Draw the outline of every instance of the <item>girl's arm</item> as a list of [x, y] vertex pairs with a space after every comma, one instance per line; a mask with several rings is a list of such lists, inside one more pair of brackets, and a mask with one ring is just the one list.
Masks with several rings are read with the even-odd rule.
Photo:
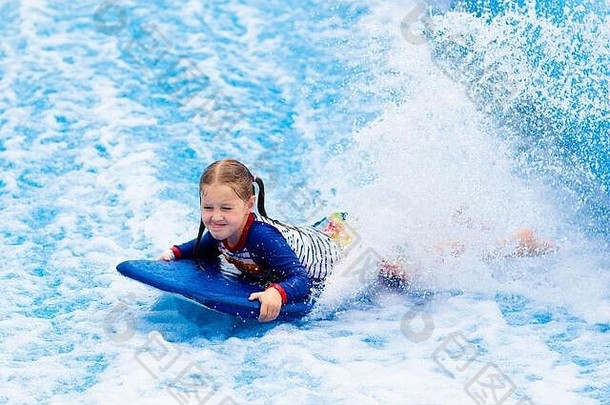
[[255, 222], [251, 228], [246, 242], [246, 246], [253, 259], [259, 266], [269, 270], [273, 282], [268, 289], [273, 289], [277, 291], [282, 300], [282, 304], [289, 302], [302, 301], [308, 298], [311, 287], [311, 281], [305, 269], [295, 253], [278, 230], [271, 225]]

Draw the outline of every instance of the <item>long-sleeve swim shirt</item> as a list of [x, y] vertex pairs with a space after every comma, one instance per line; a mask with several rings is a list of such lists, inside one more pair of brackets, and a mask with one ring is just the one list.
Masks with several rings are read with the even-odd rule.
[[204, 232], [196, 254], [195, 250], [197, 242], [195, 239], [172, 248], [177, 259], [212, 259], [221, 255], [235, 267], [230, 273], [234, 276], [251, 281], [256, 281], [277, 289], [281, 296], [283, 303], [307, 300], [313, 285], [318, 284], [331, 272], [333, 264], [341, 257], [341, 250], [330, 237], [317, 229], [308, 226], [298, 227], [284, 224], [275, 220], [250, 214], [237, 245], [231, 247], [226, 241], [218, 241], [208, 231]]

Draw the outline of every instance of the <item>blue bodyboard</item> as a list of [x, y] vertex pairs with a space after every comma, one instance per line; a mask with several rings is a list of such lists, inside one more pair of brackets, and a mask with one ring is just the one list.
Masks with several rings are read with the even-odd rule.
[[[259, 316], [260, 304], [258, 300], [252, 301], [247, 300], [251, 293], [263, 291], [264, 287], [259, 284], [253, 284], [232, 277], [226, 276], [221, 273], [219, 264], [206, 264], [204, 270], [200, 269], [194, 261], [188, 260], [163, 261], [143, 260], [131, 260], [120, 263], [116, 269], [123, 275], [163, 291], [180, 295], [210, 309], [243, 318], [255, 319]], [[307, 314], [313, 306], [313, 301], [288, 303], [282, 306], [280, 314], [277, 319], [287, 321], [301, 318]]]

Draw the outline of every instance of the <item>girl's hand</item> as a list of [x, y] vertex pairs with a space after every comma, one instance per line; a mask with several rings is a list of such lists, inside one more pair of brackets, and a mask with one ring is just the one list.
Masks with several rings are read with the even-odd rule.
[[170, 261], [175, 259], [175, 257], [174, 252], [170, 249], [168, 249], [168, 250], [164, 252], [159, 256], [157, 260]]
[[260, 313], [258, 319], [261, 322], [266, 322], [275, 320], [278, 316], [280, 312], [282, 304], [282, 298], [279, 292], [274, 288], [269, 288], [262, 292], [252, 293], [249, 298], [250, 301], [256, 300], [260, 300], [261, 306]]

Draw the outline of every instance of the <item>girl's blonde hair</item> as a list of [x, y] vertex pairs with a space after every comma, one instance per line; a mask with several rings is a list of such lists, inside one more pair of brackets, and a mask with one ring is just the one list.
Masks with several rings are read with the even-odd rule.
[[[209, 165], [200, 177], [199, 187], [200, 195], [203, 196], [204, 186], [209, 186], [215, 184], [222, 184], [230, 187], [244, 202], [248, 202], [250, 198], [254, 195], [254, 191], [253, 183], [257, 183], [260, 190], [264, 187], [261, 179], [256, 178], [244, 164], [234, 159], [219, 160]], [[264, 210], [264, 205], [259, 202], [258, 208]], [[259, 192], [259, 198], [262, 193]]]
[[[233, 159], [224, 159], [213, 162], [205, 169], [200, 178], [199, 187], [200, 202], [201, 202], [205, 186], [210, 186], [216, 184], [220, 184], [228, 186], [235, 192], [240, 199], [247, 203], [254, 194], [257, 191], [257, 206], [258, 213], [262, 216], [267, 217], [266, 211], [264, 205], [264, 184], [261, 178], [253, 176], [249, 169], [242, 163]], [[198, 262], [198, 257], [199, 245], [205, 229], [202, 218], [201, 220], [195, 249], [195, 257]], [[255, 183], [258, 187], [258, 191], [254, 187]]]

